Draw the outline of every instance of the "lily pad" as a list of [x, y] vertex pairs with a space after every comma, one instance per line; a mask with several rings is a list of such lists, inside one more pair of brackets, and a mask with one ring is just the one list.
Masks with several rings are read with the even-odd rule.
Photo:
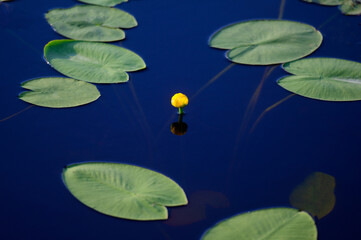
[[287, 62], [301, 58], [310, 54], [318, 48], [322, 41], [322, 34], [313, 27], [309, 25], [297, 22], [280, 20], [253, 20], [233, 24], [223, 28], [214, 34], [210, 39], [209, 43], [211, 47], [222, 49], [230, 49], [226, 54], [227, 59], [240, 64], [263, 65], [275, 64]]
[[344, 0], [344, 2], [339, 8], [342, 13], [346, 15], [360, 15], [361, 13], [361, 2], [358, 2], [350, 0]]
[[290, 202], [293, 207], [300, 209], [309, 213], [313, 216], [317, 216], [318, 220], [322, 218], [329, 214], [333, 209], [335, 205], [336, 200], [334, 192], [335, 186], [335, 179], [333, 176], [320, 172], [315, 172], [306, 178], [304, 182], [297, 186], [292, 192], [290, 196]]
[[53, 40], [46, 45], [44, 49], [44, 56], [49, 64], [58, 71], [67, 76], [80, 80], [96, 83], [119, 83], [128, 81], [130, 76], [125, 72], [130, 72], [144, 69], [146, 66], [142, 58], [135, 53], [127, 49], [110, 44], [102, 43], [77, 41], [73, 40]]
[[106, 6], [111, 7], [124, 2], [128, 2], [128, 0], [78, 0], [78, 1], [86, 3], [95, 5]]
[[221, 240], [230, 239], [245, 240], [274, 240], [278, 239], [297, 240], [317, 240], [317, 230], [314, 222], [312, 218], [308, 213], [291, 208], [272, 208], [268, 209], [264, 209], [251, 212], [243, 213], [220, 222], [210, 229], [206, 231], [201, 240]]
[[53, 77], [51, 78], [40, 78], [27, 81], [21, 84], [22, 87], [32, 91], [28, 91], [22, 92], [19, 96], [19, 98], [24, 101], [32, 104], [44, 107], [57, 108], [61, 108], [74, 107], [86, 104], [92, 102], [96, 100], [100, 97], [100, 93], [94, 85], [81, 81], [68, 78], [61, 78]]
[[320, 100], [333, 101], [354, 101], [361, 100], [361, 63], [341, 59], [331, 58], [309, 58], [283, 64], [283, 69], [288, 72], [296, 76], [287, 76], [278, 80], [278, 84], [282, 87], [292, 92], [302, 96]]
[[345, 1], [343, 0], [303, 0], [303, 1], [311, 3], [314, 3], [322, 5], [333, 6], [337, 6], [343, 3]]
[[74, 7], [66, 9], [55, 9], [50, 11], [45, 15], [48, 22], [53, 28], [57, 32], [62, 35], [69, 38], [78, 40], [95, 41], [107, 42], [121, 40], [125, 38], [125, 34], [124, 31], [118, 28], [131, 28], [137, 26], [137, 21], [132, 15], [119, 9], [99, 6], [85, 5], [79, 5]]
[[187, 204], [187, 199], [185, 193], [179, 185], [169, 178], [159, 173], [143, 168], [131, 165], [115, 163], [88, 162], [90, 163], [73, 164], [66, 167], [63, 172], [63, 180], [70, 192], [80, 201], [87, 206], [104, 214], [116, 217], [137, 220], [159, 220], [168, 218], [168, 214], [166, 206], [178, 206]]

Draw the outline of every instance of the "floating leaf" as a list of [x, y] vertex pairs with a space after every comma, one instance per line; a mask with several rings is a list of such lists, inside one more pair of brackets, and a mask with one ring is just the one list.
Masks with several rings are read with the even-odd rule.
[[335, 186], [335, 179], [333, 176], [320, 172], [315, 172], [306, 178], [305, 181], [298, 186], [294, 189], [290, 196], [290, 202], [293, 207], [309, 212], [312, 216], [316, 216], [320, 219], [329, 214], [333, 209], [335, 205], [335, 196], [334, 192]]
[[40, 78], [27, 81], [21, 84], [22, 87], [31, 91], [22, 92], [19, 96], [20, 99], [26, 102], [36, 105], [45, 107], [56, 108], [62, 108], [73, 107], [83, 105], [94, 101], [100, 97], [100, 93], [95, 86], [89, 83], [68, 78], [63, 78], [53, 77], [51, 78]]
[[312, 3], [316, 3], [322, 5], [333, 6], [337, 6], [343, 3], [345, 1], [343, 0], [303, 0], [303, 1]]
[[255, 65], [264, 65], [282, 63], [298, 59], [310, 54], [318, 48], [322, 41], [322, 37], [321, 33], [311, 26], [303, 23], [280, 20], [255, 20], [237, 23], [223, 28], [214, 34], [211, 38], [209, 43], [211, 47], [222, 49], [231, 49], [226, 53], [226, 57], [230, 60], [237, 63]]
[[137, 26], [137, 22], [133, 16], [126, 12], [119, 9], [99, 6], [85, 5], [79, 5], [74, 7], [66, 9], [55, 9], [50, 11], [45, 15], [48, 22], [53, 28], [57, 32], [62, 35], [69, 38], [79, 40], [108, 42], [120, 40], [125, 38], [125, 34], [124, 31], [118, 28], [131, 28]]
[[316, 3], [321, 5], [336, 6], [340, 5], [339, 8], [342, 13], [346, 15], [361, 15], [361, 1], [359, 0], [302, 0], [306, 2], [311, 2]]
[[280, 239], [295, 240], [317, 240], [317, 230], [314, 222], [311, 216], [305, 212], [290, 208], [270, 208], [241, 214], [222, 221], [220, 222], [210, 229], [206, 231], [201, 240], [223, 240], [227, 239], [248, 240], [276, 240]]
[[167, 219], [168, 215], [166, 206], [177, 206], [187, 204], [187, 198], [181, 187], [172, 180], [162, 174], [140, 167], [130, 165], [114, 163], [91, 163], [74, 164], [64, 168], [63, 175], [64, 182], [71, 193], [80, 201], [89, 207], [94, 209], [100, 212], [111, 216], [135, 220], [154, 220]]
[[136, 71], [145, 68], [146, 66], [142, 58], [133, 52], [129, 50], [111, 44], [91, 42], [86, 42], [70, 40], [53, 40], [46, 45], [44, 49], [44, 55], [47, 61], [53, 68], [67, 76], [80, 80], [96, 83], [116, 83], [125, 82], [129, 80], [128, 72]]
[[339, 8], [342, 13], [346, 15], [360, 15], [361, 13], [361, 3], [359, 2], [354, 1], [350, 0], [344, 0], [344, 2]]
[[331, 101], [352, 101], [361, 100], [361, 63], [345, 60], [333, 58], [309, 58], [283, 64], [283, 69], [288, 72], [296, 76], [287, 76], [278, 80], [278, 84], [282, 87], [290, 91], [305, 97], [322, 100]]
[[78, 0], [78, 1], [90, 4], [98, 5], [102, 6], [106, 6], [111, 7], [124, 2], [128, 2], [128, 0]]

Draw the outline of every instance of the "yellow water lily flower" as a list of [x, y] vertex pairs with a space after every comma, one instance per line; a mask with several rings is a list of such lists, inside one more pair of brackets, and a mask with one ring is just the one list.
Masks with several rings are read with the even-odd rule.
[[179, 108], [179, 114], [183, 114], [183, 107], [187, 106], [189, 101], [186, 95], [185, 95], [181, 93], [177, 93], [172, 97], [171, 102], [171, 103], [174, 107]]

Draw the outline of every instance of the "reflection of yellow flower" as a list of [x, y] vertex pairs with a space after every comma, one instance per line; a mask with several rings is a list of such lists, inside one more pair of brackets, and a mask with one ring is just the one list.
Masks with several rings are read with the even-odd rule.
[[179, 136], [184, 135], [187, 131], [188, 127], [186, 123], [179, 121], [181, 122], [175, 122], [171, 124], [171, 131], [174, 135], [178, 135]]
[[185, 95], [181, 93], [178, 93], [174, 95], [171, 100], [171, 104], [175, 107], [178, 108], [182, 108], [188, 105], [188, 101], [189, 101], [186, 95]]

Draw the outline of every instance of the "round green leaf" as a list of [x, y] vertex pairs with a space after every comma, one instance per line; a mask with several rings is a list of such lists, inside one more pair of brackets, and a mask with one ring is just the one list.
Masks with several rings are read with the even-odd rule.
[[44, 49], [44, 56], [49, 64], [58, 71], [67, 76], [80, 80], [96, 83], [117, 83], [129, 81], [129, 77], [126, 72], [136, 71], [145, 68], [146, 66], [142, 58], [133, 52], [129, 50], [111, 44], [91, 42], [86, 42], [70, 40], [53, 40], [46, 45]]
[[319, 5], [335, 6], [342, 4], [345, 1], [343, 0], [303, 0], [303, 1], [312, 3], [321, 4]]
[[32, 104], [45, 107], [56, 108], [62, 108], [73, 107], [83, 105], [94, 101], [100, 97], [100, 93], [95, 86], [89, 83], [68, 78], [60, 78], [55, 77], [51, 78], [40, 78], [27, 81], [21, 84], [22, 87], [32, 91], [28, 91], [22, 92], [19, 96], [19, 98], [24, 101]]
[[224, 27], [212, 36], [209, 43], [211, 47], [222, 49], [230, 49], [225, 56], [230, 60], [237, 63], [255, 65], [265, 65], [282, 63], [298, 59], [308, 55], [317, 49], [320, 45], [322, 41], [322, 37], [321, 33], [311, 26], [303, 23], [280, 20], [254, 20], [234, 24]]
[[317, 240], [317, 230], [314, 222], [311, 216], [305, 212], [290, 208], [273, 208], [269, 209], [265, 209], [241, 214], [222, 221], [210, 229], [206, 231], [201, 240], [282, 240], [280, 239], [289, 240]]
[[297, 186], [292, 192], [290, 196], [290, 202], [293, 207], [300, 209], [309, 213], [313, 216], [317, 216], [318, 220], [329, 214], [333, 209], [335, 205], [336, 198], [334, 193], [335, 185], [335, 179], [333, 176], [320, 172], [314, 172], [306, 178], [304, 182]]
[[309, 58], [283, 64], [283, 69], [288, 72], [296, 76], [287, 76], [278, 80], [278, 84], [282, 87], [290, 91], [305, 97], [322, 100], [333, 101], [352, 101], [361, 100], [361, 63], [345, 60], [333, 58]]
[[361, 13], [361, 2], [357, 2], [352, 0], [344, 0], [344, 2], [339, 8], [342, 13], [346, 15], [360, 15]]
[[62, 35], [69, 38], [79, 40], [108, 42], [120, 40], [125, 38], [124, 31], [118, 28], [131, 28], [137, 26], [137, 22], [133, 16], [126, 12], [119, 9], [106, 7], [87, 5], [80, 5], [66, 9], [55, 9], [50, 11], [45, 15], [48, 22], [53, 28], [57, 32]]
[[70, 192], [80, 201], [89, 207], [110, 216], [135, 220], [154, 220], [167, 219], [168, 215], [167, 210], [165, 206], [178, 206], [187, 204], [187, 199], [185, 193], [177, 183], [162, 174], [143, 168], [126, 164], [112, 163], [100, 163], [90, 162], [88, 163], [74, 164], [65, 168], [63, 172], [63, 180]]
[[86, 3], [95, 5], [106, 6], [111, 7], [124, 2], [128, 2], [128, 0], [78, 0], [78, 1]]

